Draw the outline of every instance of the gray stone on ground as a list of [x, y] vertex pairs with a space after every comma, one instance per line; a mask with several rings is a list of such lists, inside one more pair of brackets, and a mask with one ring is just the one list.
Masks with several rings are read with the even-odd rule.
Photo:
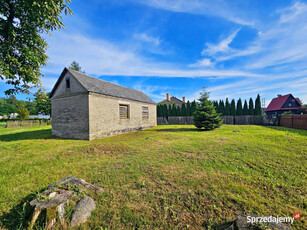
[[86, 197], [80, 200], [77, 204], [73, 213], [70, 225], [73, 227], [75, 227], [81, 225], [81, 224], [86, 222], [91, 213], [96, 207], [96, 205], [94, 201], [91, 197], [87, 196]]

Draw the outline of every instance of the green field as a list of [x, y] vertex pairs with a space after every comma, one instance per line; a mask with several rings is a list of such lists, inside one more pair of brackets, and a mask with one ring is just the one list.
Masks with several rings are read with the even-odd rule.
[[87, 224], [83, 225], [81, 229], [185, 229], [214, 229], [217, 225], [234, 219], [239, 214], [257, 214], [263, 216], [292, 216], [296, 212], [300, 212], [303, 218], [294, 221], [293, 229], [307, 229], [307, 131], [277, 127], [224, 125], [220, 128], [213, 131], [198, 131], [192, 126], [171, 125], [154, 128], [93, 141], [65, 140], [51, 136], [51, 126], [28, 128], [0, 128], [0, 228], [11, 229], [23, 228], [30, 215], [28, 202], [34, 197], [36, 193], [46, 187], [49, 183], [70, 175], [76, 176], [105, 189], [104, 193], [95, 197], [97, 208]]

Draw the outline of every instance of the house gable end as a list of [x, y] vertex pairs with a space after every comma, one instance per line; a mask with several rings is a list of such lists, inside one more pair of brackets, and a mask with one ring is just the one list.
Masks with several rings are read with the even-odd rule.
[[296, 97], [295, 99], [291, 93], [290, 95], [284, 103], [281, 108], [281, 109], [288, 108], [297, 108], [301, 106], [296, 99]]
[[[59, 78], [51, 92], [50, 97], [51, 98], [52, 98], [60, 96], [65, 96], [78, 94], [82, 93], [86, 93], [88, 92], [82, 84], [65, 68]], [[68, 83], [66, 82], [67, 80], [68, 82]], [[70, 86], [69, 87], [69, 88], [66, 87]]]

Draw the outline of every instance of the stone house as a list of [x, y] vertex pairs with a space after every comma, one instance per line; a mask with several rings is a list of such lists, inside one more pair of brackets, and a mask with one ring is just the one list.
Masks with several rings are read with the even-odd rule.
[[67, 68], [65, 68], [56, 83], [50, 94], [52, 109], [52, 131], [53, 135], [65, 138], [82, 139], [91, 140], [137, 130], [140, 130], [156, 126], [156, 103], [142, 92], [138, 91], [88, 76], [80, 72]]

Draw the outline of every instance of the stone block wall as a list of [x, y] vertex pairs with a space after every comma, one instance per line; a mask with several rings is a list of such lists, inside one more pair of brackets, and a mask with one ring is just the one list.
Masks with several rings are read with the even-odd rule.
[[[117, 134], [149, 128], [157, 126], [156, 108], [156, 104], [150, 104], [142, 102], [134, 101], [126, 99], [113, 97], [90, 92], [89, 97], [89, 132], [90, 134], [89, 139], [95, 139], [107, 136], [117, 135]], [[128, 105], [129, 111], [129, 119], [120, 119], [119, 114], [119, 105], [121, 104]], [[149, 115], [148, 119], [144, 119], [142, 116], [142, 107], [144, 106], [148, 107]]]
[[89, 139], [89, 109], [88, 94], [80, 94], [80, 95], [60, 97], [54, 98], [52, 100], [52, 134], [56, 136], [65, 138], [82, 139]]

